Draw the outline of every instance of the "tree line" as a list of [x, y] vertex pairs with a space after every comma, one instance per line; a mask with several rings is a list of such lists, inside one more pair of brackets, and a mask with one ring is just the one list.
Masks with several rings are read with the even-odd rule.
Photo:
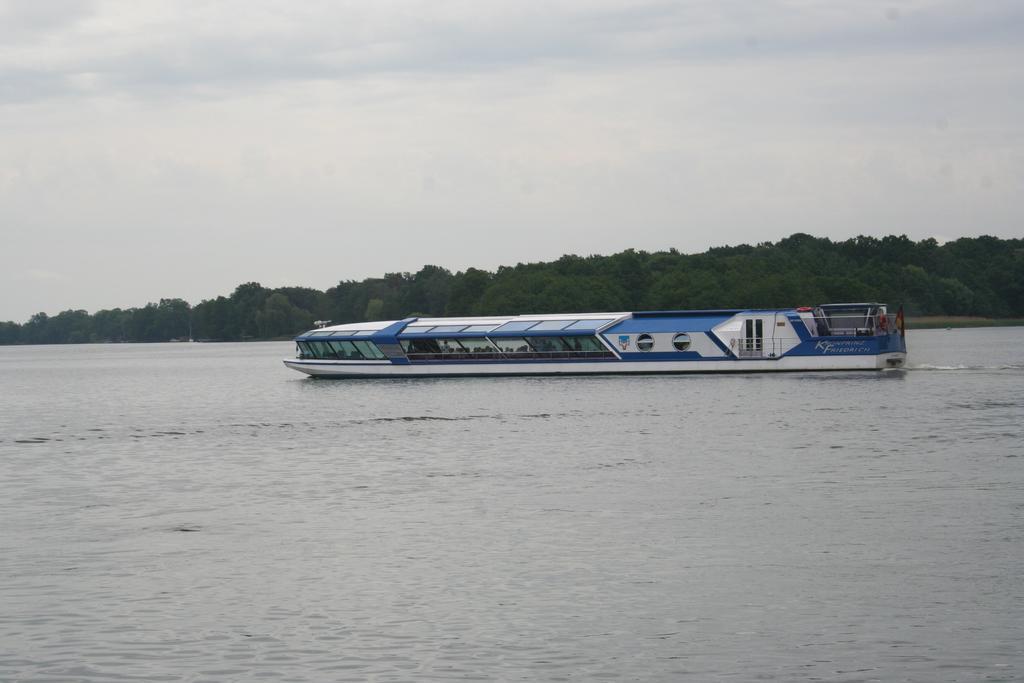
[[423, 316], [502, 315], [530, 313], [726, 308], [773, 308], [833, 302], [877, 301], [903, 305], [909, 315], [966, 315], [992, 317], [1024, 317], [1024, 239], [1004, 239], [988, 236], [958, 239], [940, 245], [934, 238], [915, 242], [903, 235], [878, 238], [862, 236], [839, 242], [798, 233], [774, 243], [712, 248], [701, 254], [684, 254], [674, 250], [651, 252], [628, 250], [609, 256], [564, 256], [555, 261], [502, 266], [494, 272], [473, 268], [455, 273], [431, 264], [414, 273], [391, 273], [359, 281], [344, 280], [325, 291], [302, 287], [266, 288], [255, 282], [240, 284], [231, 295], [204, 300], [194, 306], [181, 299], [164, 299], [139, 308], [101, 310], [91, 314], [83, 310], [68, 310], [52, 316], [40, 312], [24, 323], [0, 322], [0, 344], [115, 342], [149, 342], [186, 339], [228, 341], [286, 338], [312, 327], [317, 319], [339, 323]]

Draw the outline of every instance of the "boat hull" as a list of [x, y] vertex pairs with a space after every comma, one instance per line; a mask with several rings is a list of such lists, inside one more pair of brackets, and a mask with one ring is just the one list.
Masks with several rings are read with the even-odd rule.
[[614, 359], [597, 361], [489, 362], [456, 361], [400, 364], [383, 361], [367, 363], [323, 360], [287, 359], [283, 361], [287, 367], [314, 377], [327, 378], [388, 378], [498, 376], [606, 375], [766, 372], [864, 371], [903, 367], [906, 361], [906, 352], [890, 352], [875, 354], [832, 356], [795, 356], [772, 359], [742, 359], [730, 358], [675, 361], [627, 361]]

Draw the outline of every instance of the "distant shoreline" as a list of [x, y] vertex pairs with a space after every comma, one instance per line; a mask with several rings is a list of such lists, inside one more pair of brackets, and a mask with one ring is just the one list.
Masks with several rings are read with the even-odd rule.
[[983, 327], [1003, 327], [1024, 326], [1024, 319], [1018, 318], [988, 318], [976, 316], [907, 316], [906, 329], [968, 328]]
[[911, 328], [1002, 326], [1024, 326], [1024, 273], [1020, 269], [1024, 239], [1002, 239], [984, 235], [939, 243], [934, 238], [914, 242], [904, 235], [879, 238], [862, 236], [838, 242], [798, 232], [775, 243], [713, 247], [701, 253], [685, 254], [674, 249], [652, 252], [629, 249], [609, 256], [566, 254], [556, 260], [501, 266], [492, 271], [469, 267], [457, 273], [436, 265], [426, 265], [416, 272], [394, 272], [360, 281], [344, 280], [325, 290], [297, 286], [266, 288], [256, 282], [240, 283], [230, 295], [206, 299], [194, 305], [180, 298], [163, 298], [140, 307], [97, 310], [68, 309], [51, 316], [41, 311], [22, 324], [0, 320], [0, 344], [187, 340], [262, 340], [290, 338], [298, 331], [315, 327], [317, 321], [349, 322], [427, 317], [495, 316], [515, 312], [704, 310], [723, 307], [750, 310], [765, 310], [826, 300], [890, 302], [890, 314], [902, 303]]
[[[906, 329], [913, 330], [959, 328], [1008, 327], [1024, 327], [1024, 318], [988, 318], [976, 316], [908, 316], [906, 320]], [[240, 340], [221, 340], [213, 339], [191, 340], [142, 341], [120, 342], [105, 341], [28, 343], [0, 344], [0, 346], [31, 346], [48, 345], [115, 344], [202, 343], [207, 344], [265, 342], [287, 342], [292, 340], [294, 335], [263, 338], [252, 337]]]

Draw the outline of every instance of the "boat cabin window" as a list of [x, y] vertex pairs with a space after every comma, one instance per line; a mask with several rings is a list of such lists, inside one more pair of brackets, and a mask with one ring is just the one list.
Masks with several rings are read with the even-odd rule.
[[688, 333], [680, 333], [675, 335], [672, 341], [674, 348], [678, 351], [686, 351], [691, 347], [691, 339]]
[[573, 336], [571, 337], [564, 337], [563, 340], [571, 346], [575, 351], [594, 352], [605, 352], [608, 350], [593, 336]]
[[651, 351], [654, 346], [654, 340], [652, 336], [648, 334], [642, 334], [637, 337], [636, 344], [638, 350], [645, 352]]
[[314, 358], [323, 359], [335, 359], [338, 357], [327, 341], [311, 340], [306, 343], [311, 349]]
[[463, 332], [489, 332], [493, 330], [496, 326], [496, 324], [486, 324], [482, 325], [472, 325], [464, 329]]
[[323, 340], [307, 340], [297, 343], [303, 358], [338, 360], [381, 360], [388, 358], [373, 342], [364, 340], [353, 341], [333, 339]]
[[330, 344], [338, 359], [345, 360], [359, 360], [363, 359], [363, 355], [355, 346], [352, 342], [340, 340], [331, 340]]
[[437, 339], [427, 338], [421, 339], [405, 339], [401, 340], [401, 344], [406, 353], [440, 353], [441, 351]]
[[481, 338], [460, 338], [456, 341], [461, 345], [465, 352], [477, 354], [486, 353], [496, 353], [497, 349], [491, 343], [487, 338], [479, 337]]
[[473, 360], [500, 360], [508, 358], [542, 360], [576, 358], [610, 358], [615, 356], [593, 336], [574, 335], [567, 336], [496, 337], [425, 338], [402, 339], [400, 343], [411, 361], [425, 361], [450, 360], [456, 361]]
[[446, 333], [459, 332], [465, 329], [466, 325], [444, 325], [442, 326], [438, 326], [433, 328], [432, 332], [437, 333]]
[[500, 352], [507, 354], [522, 353], [527, 353], [532, 351], [527, 341], [523, 338], [510, 337], [498, 338], [497, 337], [490, 340], [496, 345]]
[[351, 342], [362, 354], [366, 359], [386, 359], [386, 357], [373, 342], [359, 340]]
[[407, 339], [401, 340], [402, 348], [409, 354], [498, 354], [498, 349], [485, 337], [477, 338], [419, 339]]
[[542, 352], [551, 352], [571, 350], [562, 338], [558, 337], [527, 337], [526, 340], [535, 351]]

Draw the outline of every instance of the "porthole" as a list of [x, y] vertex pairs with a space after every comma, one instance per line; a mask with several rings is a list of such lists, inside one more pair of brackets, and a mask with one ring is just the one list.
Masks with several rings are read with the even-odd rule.
[[687, 351], [692, 343], [689, 335], [685, 333], [679, 333], [673, 338], [672, 343], [677, 351]]
[[654, 340], [652, 336], [648, 334], [642, 334], [637, 337], [636, 344], [638, 350], [645, 352], [651, 351], [654, 345]]

